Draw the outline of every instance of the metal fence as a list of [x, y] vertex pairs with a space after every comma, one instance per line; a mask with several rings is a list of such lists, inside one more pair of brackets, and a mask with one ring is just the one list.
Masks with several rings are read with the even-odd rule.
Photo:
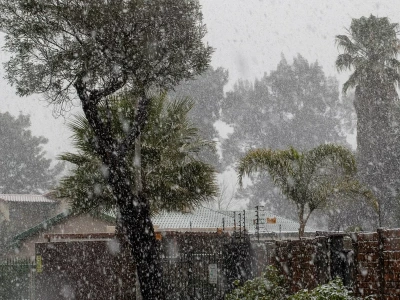
[[224, 275], [223, 260], [222, 253], [200, 253], [185, 253], [175, 257], [167, 257], [163, 259], [163, 268], [164, 286], [166, 290], [167, 299], [173, 299], [180, 300], [193, 299], [216, 300], [223, 299], [226, 288], [226, 284]]
[[205, 248], [203, 250], [198, 248], [188, 252], [176, 253], [175, 256], [164, 257], [162, 261], [163, 269], [164, 287], [166, 291], [167, 299], [185, 300], [188, 299], [221, 300], [232, 290], [234, 281], [238, 280], [242, 282], [254, 277], [253, 267], [250, 251], [250, 242], [243, 240], [232, 240], [211, 251]]
[[12, 259], [14, 260], [7, 260], [0, 262], [0, 299], [15, 300], [30, 300], [34, 299], [34, 270], [35, 266], [34, 262], [29, 259], [24, 259], [18, 260]]

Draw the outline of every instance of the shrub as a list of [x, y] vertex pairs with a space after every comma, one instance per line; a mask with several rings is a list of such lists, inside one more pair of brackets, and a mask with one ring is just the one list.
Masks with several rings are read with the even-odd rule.
[[293, 295], [288, 299], [293, 300], [356, 300], [360, 298], [353, 297], [343, 284], [341, 278], [337, 278], [326, 284], [320, 285], [314, 289], [310, 291], [306, 290], [302, 290]]
[[265, 272], [263, 272], [261, 276], [251, 280], [246, 281], [241, 287], [239, 281], [235, 281], [236, 288], [228, 295], [227, 294], [226, 300], [281, 300], [288, 299], [286, 285], [285, 281], [284, 276], [278, 274], [278, 272], [276, 268], [272, 266], [267, 267]]

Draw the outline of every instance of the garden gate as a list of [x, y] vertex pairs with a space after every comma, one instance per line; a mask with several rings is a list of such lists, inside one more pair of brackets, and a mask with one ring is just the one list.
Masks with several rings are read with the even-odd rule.
[[234, 239], [211, 252], [198, 249], [194, 250], [174, 256], [163, 258], [163, 270], [164, 286], [166, 290], [167, 299], [174, 299], [178, 300], [189, 299], [220, 300], [224, 299], [225, 294], [233, 288], [232, 283], [236, 280], [244, 281], [252, 277], [251, 269], [250, 248], [250, 244], [247, 239]]

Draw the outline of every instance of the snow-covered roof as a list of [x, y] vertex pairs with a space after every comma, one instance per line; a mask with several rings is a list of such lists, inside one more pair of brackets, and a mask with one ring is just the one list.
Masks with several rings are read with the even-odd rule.
[[0, 201], [2, 200], [8, 202], [31, 202], [50, 203], [54, 203], [57, 201], [48, 198], [44, 195], [23, 194], [22, 194], [0, 194]]
[[[174, 229], [207, 228], [222, 228], [224, 220], [226, 222], [230, 220], [230, 217], [219, 212], [203, 207], [201, 207], [191, 212], [162, 212], [156, 215], [151, 218], [154, 225], [161, 229]], [[230, 223], [229, 226], [233, 226]]]
[[[215, 210], [204, 207], [200, 207], [188, 213], [180, 212], [162, 212], [152, 217], [152, 222], [160, 230], [166, 229], [170, 230], [177, 229], [212, 229], [221, 228], [232, 229], [236, 226], [236, 230], [243, 230], [244, 228], [250, 233], [256, 233], [256, 210], [234, 211], [229, 211]], [[265, 221], [267, 217], [271, 219], [276, 218], [276, 223], [272, 224], [265, 224], [263, 229], [263, 225], [259, 224], [260, 232], [298, 232], [299, 226], [298, 222], [278, 216], [269, 212], [264, 212], [262, 216]], [[314, 232], [317, 230], [306, 225], [305, 232]]]

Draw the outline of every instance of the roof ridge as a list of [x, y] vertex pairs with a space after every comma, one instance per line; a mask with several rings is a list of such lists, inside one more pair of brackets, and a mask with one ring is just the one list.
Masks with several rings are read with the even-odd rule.
[[57, 224], [57, 223], [71, 215], [72, 215], [72, 211], [71, 210], [67, 210], [65, 211], [60, 213], [50, 218], [45, 220], [30, 228], [14, 236], [11, 240], [12, 241], [10, 245], [8, 246], [11, 246], [17, 244], [26, 238], [40, 231], [40, 230], [48, 228], [50, 226]]

